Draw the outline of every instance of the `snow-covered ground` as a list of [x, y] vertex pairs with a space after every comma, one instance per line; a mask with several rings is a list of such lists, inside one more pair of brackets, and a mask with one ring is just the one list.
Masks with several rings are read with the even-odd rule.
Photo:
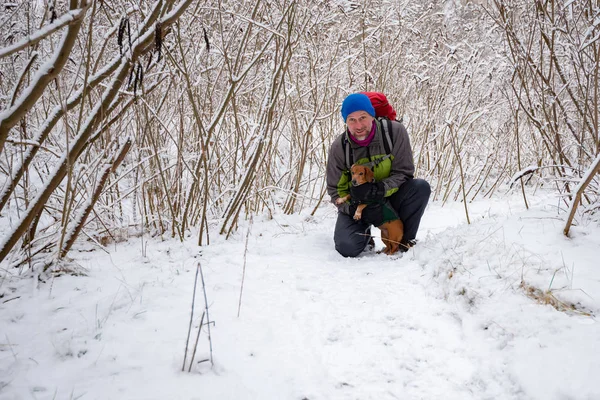
[[[545, 197], [530, 198], [530, 210], [525, 210], [522, 199], [517, 195], [469, 204], [472, 225], [467, 225], [462, 204], [430, 204], [422, 222], [418, 246], [399, 258], [369, 252], [356, 259], [343, 259], [333, 249], [332, 234], [335, 218], [334, 206], [324, 205], [316, 215], [276, 215], [273, 220], [246, 221], [229, 241], [213, 232], [209, 247], [197, 248], [194, 236], [183, 244], [173, 240], [131, 238], [130, 242], [111, 246], [109, 255], [100, 250], [72, 251], [76, 263], [88, 271], [88, 277], [63, 276], [40, 283], [28, 277], [1, 280], [0, 297], [0, 399], [297, 399], [320, 400], [343, 399], [578, 399], [600, 399], [600, 323], [600, 228], [597, 222], [585, 221], [572, 230], [572, 239], [562, 236], [564, 214], [557, 214], [558, 200]], [[210, 312], [213, 366], [210, 357], [207, 326], [203, 327], [191, 373], [181, 372], [198, 263], [202, 266]], [[191, 348], [204, 306], [202, 283], [198, 280]], [[239, 318], [238, 307], [244, 264], [245, 277]]]

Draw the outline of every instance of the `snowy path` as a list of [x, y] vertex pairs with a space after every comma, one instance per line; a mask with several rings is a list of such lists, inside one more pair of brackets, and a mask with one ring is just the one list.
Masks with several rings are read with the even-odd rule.
[[[432, 294], [437, 292], [435, 286], [419, 264], [408, 256], [397, 259], [371, 253], [354, 260], [341, 260], [330, 245], [330, 225], [311, 230], [297, 237], [286, 235], [261, 240], [273, 241], [269, 246], [250, 242], [244, 298], [239, 326], [223, 344], [242, 343], [224, 369], [234, 368], [246, 389], [241, 391], [238, 386], [227, 398], [233, 398], [247, 392], [247, 398], [332, 399], [440, 399], [519, 398], [518, 389], [510, 379], [500, 375], [504, 366], [502, 357], [489, 361], [489, 352], [480, 353], [463, 326], [464, 322], [454, 306]], [[225, 255], [223, 262], [211, 258], [210, 264], [214, 270], [232, 265]], [[239, 266], [218, 272], [224, 276], [239, 273]], [[236, 305], [232, 303], [221, 312], [234, 313]], [[232, 299], [239, 289], [233, 286], [231, 293]], [[243, 371], [259, 371], [256, 376]], [[258, 255], [253, 249], [264, 247]], [[266, 386], [265, 377], [272, 378]]]
[[[590, 400], [600, 398], [596, 377], [600, 374], [600, 323], [580, 312], [561, 312], [528, 298], [518, 286], [522, 278], [537, 287], [557, 289], [554, 294], [597, 316], [600, 311], [600, 272], [596, 266], [600, 238], [598, 226], [575, 230], [575, 239], [562, 239], [556, 214], [539, 203], [536, 211], [523, 211], [518, 201], [485, 202], [470, 205], [474, 224], [466, 227], [462, 207], [431, 204], [423, 221], [419, 245], [398, 260], [372, 252], [356, 259], [343, 259], [334, 251], [331, 240], [334, 218], [331, 208], [323, 208], [318, 216], [277, 216], [274, 221], [255, 221], [251, 229], [246, 257], [246, 274], [240, 318], [237, 314], [247, 224], [229, 242], [214, 234], [198, 258], [193, 238], [185, 242], [149, 240], [145, 258], [140, 253], [140, 238], [115, 247], [110, 256], [99, 251], [78, 253], [77, 261], [91, 271], [89, 277], [63, 277], [34, 288], [30, 279], [5, 283], [0, 289], [11, 301], [0, 306], [0, 399], [293, 399], [302, 400], [359, 399], [523, 399]], [[215, 365], [195, 363], [192, 374], [180, 372], [197, 259], [202, 262], [211, 313]], [[207, 358], [210, 351], [203, 331], [196, 360]]]
[[[291, 370], [297, 372], [292, 385], [285, 384], [275, 390], [270, 398], [279, 398], [277, 394], [286, 393], [286, 386], [293, 389], [286, 398], [330, 399], [335, 398], [387, 399], [402, 398], [484, 398], [488, 388], [471, 386], [488, 381], [494, 386], [496, 380], [491, 376], [481, 376], [476, 370], [484, 361], [472, 349], [461, 326], [462, 321], [450, 305], [427, 294], [427, 289], [418, 279], [421, 269], [413, 264], [399, 268], [398, 261], [378, 260], [348, 266], [352, 269], [339, 271], [339, 262], [331, 261], [323, 263], [316, 259], [306, 263], [299, 257], [300, 268], [282, 273], [282, 269], [293, 267], [285, 264], [256, 278], [274, 290], [267, 297], [255, 296], [245, 305], [244, 316], [265, 307], [270, 310], [263, 320], [254, 320], [250, 330], [279, 321], [283, 322], [282, 329], [268, 333], [268, 337], [261, 337], [257, 341], [279, 345], [284, 352], [274, 351], [267, 363], [284, 383]], [[258, 364], [262, 370], [267, 367], [261, 359]], [[253, 363], [249, 361], [247, 367], [253, 369]], [[259, 392], [255, 398], [265, 398]], [[250, 347], [241, 352], [253, 351]], [[239, 340], [247, 333], [241, 332]], [[299, 388], [308, 388], [298, 392]]]

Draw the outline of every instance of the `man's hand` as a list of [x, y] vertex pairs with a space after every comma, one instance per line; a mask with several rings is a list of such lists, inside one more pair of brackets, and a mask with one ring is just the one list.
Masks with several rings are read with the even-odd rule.
[[354, 203], [362, 203], [375, 202], [383, 200], [385, 193], [384, 186], [382, 182], [376, 182], [374, 183], [366, 183], [356, 186], [351, 186], [350, 190], [351, 200]]

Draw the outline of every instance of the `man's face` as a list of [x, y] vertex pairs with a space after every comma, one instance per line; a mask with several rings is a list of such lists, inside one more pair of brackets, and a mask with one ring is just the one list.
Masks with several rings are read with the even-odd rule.
[[374, 119], [370, 114], [365, 111], [356, 111], [348, 115], [346, 122], [351, 135], [358, 140], [363, 140], [367, 138], [371, 131], [372, 127], [372, 123]]

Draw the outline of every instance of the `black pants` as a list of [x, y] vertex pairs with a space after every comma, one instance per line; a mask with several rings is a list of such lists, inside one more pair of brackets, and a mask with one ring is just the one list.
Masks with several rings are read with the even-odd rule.
[[[404, 234], [403, 241], [415, 239], [421, 219], [429, 199], [431, 191], [429, 183], [422, 179], [410, 179], [401, 185], [398, 191], [388, 198], [392, 206], [397, 212], [400, 219], [404, 225]], [[360, 254], [365, 248], [368, 243], [370, 236], [370, 226], [360, 221], [355, 221], [352, 216], [340, 212], [337, 219], [334, 234], [335, 249], [344, 257], [354, 257]]]

